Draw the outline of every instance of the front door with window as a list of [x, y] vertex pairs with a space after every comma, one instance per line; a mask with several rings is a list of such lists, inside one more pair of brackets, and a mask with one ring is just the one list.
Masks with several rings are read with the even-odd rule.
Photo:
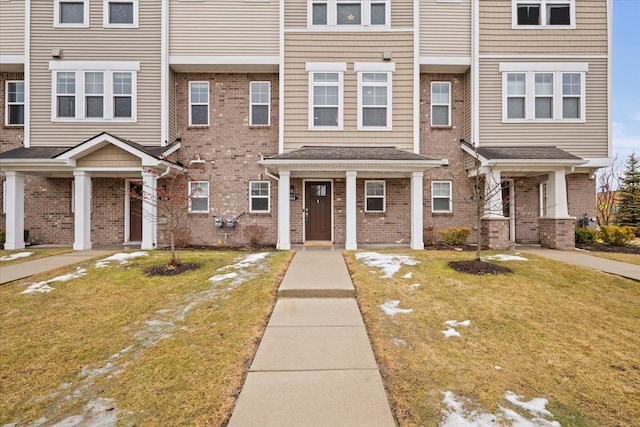
[[135, 182], [131, 181], [129, 184], [129, 241], [142, 241], [142, 182]]
[[315, 240], [330, 241], [332, 237], [331, 228], [331, 182], [305, 182], [305, 241]]

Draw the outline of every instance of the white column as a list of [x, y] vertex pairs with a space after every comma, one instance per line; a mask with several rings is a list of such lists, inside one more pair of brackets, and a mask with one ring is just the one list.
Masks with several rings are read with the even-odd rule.
[[420, 250], [424, 249], [423, 230], [423, 195], [424, 191], [423, 182], [423, 171], [412, 172], [411, 183], [411, 237], [410, 248], [416, 250]]
[[554, 171], [548, 174], [547, 191], [547, 218], [569, 218], [568, 210], [566, 184], [565, 170], [557, 170], [559, 171]]
[[25, 248], [24, 235], [24, 174], [20, 172], [10, 171], [5, 172], [6, 180], [6, 204], [5, 208], [6, 216], [6, 225], [5, 223], [6, 232], [4, 250], [16, 250]]
[[282, 250], [291, 250], [290, 233], [290, 171], [281, 170], [279, 174], [280, 178], [278, 184], [278, 236], [277, 249]]
[[357, 171], [346, 171], [346, 231], [345, 250], [357, 250], [357, 226], [356, 183]]
[[75, 209], [74, 220], [74, 229], [75, 227], [73, 250], [88, 250], [92, 248], [91, 237], [91, 178], [88, 173], [79, 171], [74, 171], [74, 184], [75, 196], [74, 205]]
[[146, 250], [151, 250], [155, 248], [155, 227], [157, 219], [157, 184], [156, 175], [153, 173], [144, 171], [142, 175], [143, 180], [142, 189], [142, 236], [141, 249]]
[[501, 174], [500, 170], [488, 169], [485, 174], [485, 209], [484, 218], [497, 218], [499, 217], [504, 218], [501, 182]]

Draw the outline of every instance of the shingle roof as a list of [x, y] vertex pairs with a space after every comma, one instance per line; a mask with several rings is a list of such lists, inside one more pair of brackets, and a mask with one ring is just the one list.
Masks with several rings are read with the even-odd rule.
[[327, 147], [305, 146], [302, 148], [268, 158], [270, 160], [358, 160], [369, 161], [373, 160], [406, 161], [415, 161], [436, 160], [431, 158], [392, 147]]
[[479, 155], [489, 160], [526, 160], [530, 159], [535, 160], [582, 160], [582, 159], [563, 150], [555, 147], [479, 147], [477, 151]]
[[28, 147], [30, 148], [22, 147], [0, 153], [0, 159], [51, 159], [68, 150], [68, 147]]

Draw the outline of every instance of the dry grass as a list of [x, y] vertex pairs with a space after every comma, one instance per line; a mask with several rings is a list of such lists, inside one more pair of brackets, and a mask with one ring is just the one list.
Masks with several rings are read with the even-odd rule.
[[34, 252], [30, 256], [9, 261], [0, 261], [0, 268], [28, 261], [34, 260], [40, 258], [72, 252], [71, 248], [40, 249], [35, 249], [27, 248], [23, 250], [0, 250], [0, 257], [7, 256], [15, 253], [26, 252]]
[[[526, 398], [545, 397], [551, 401], [547, 407], [563, 426], [636, 426], [640, 416], [640, 286], [635, 282], [590, 270], [531, 256], [529, 261], [501, 263], [514, 270], [513, 275], [478, 277], [457, 273], [447, 266], [448, 261], [469, 258], [463, 252], [410, 252], [421, 264], [404, 267], [390, 279], [380, 279], [381, 273], [356, 261], [353, 254], [345, 255], [357, 290], [358, 300], [398, 419], [402, 426], [435, 426], [442, 420], [443, 392], [450, 391], [470, 399], [486, 412], [496, 413], [499, 405], [505, 405], [504, 393], [509, 390]], [[470, 328], [457, 328], [462, 336], [446, 339], [442, 333], [446, 328], [443, 322], [453, 320], [471, 320]], [[400, 307], [413, 309], [412, 313], [389, 317], [378, 306], [392, 299], [400, 300]], [[409, 271], [414, 273], [410, 280], [401, 277]], [[410, 284], [421, 284], [417, 289], [410, 289]]]
[[636, 265], [640, 265], [640, 255], [636, 254], [613, 253], [611, 252], [597, 252], [593, 251], [588, 253], [589, 255], [612, 260], [623, 262]]
[[11, 422], [27, 423], [44, 416], [52, 423], [83, 412], [82, 408], [88, 401], [98, 398], [112, 398], [120, 421], [138, 425], [222, 425], [229, 415], [242, 382], [246, 365], [253, 355], [275, 301], [275, 292], [290, 258], [287, 252], [272, 253], [257, 267], [247, 269], [255, 274], [251, 279], [237, 286], [230, 286], [230, 280], [213, 286], [207, 279], [217, 274], [217, 268], [231, 264], [248, 253], [208, 251], [193, 252], [181, 251], [182, 261], [200, 263], [202, 268], [173, 277], [151, 278], [141, 273], [146, 268], [166, 261], [167, 253], [154, 252], [147, 259], [139, 258], [122, 265], [115, 264], [101, 269], [89, 265], [87, 276], [70, 281], [51, 284], [56, 289], [48, 294], [20, 294], [27, 284], [73, 271], [67, 268], [0, 288], [1, 313], [0, 386], [0, 425]]

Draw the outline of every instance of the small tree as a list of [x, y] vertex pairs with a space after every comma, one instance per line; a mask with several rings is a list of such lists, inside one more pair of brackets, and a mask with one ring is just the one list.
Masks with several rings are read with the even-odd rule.
[[621, 183], [619, 190], [619, 197], [618, 210], [616, 214], [616, 222], [621, 225], [626, 225], [636, 227], [640, 226], [640, 160], [633, 152], [627, 160]]
[[620, 184], [621, 174], [621, 167], [618, 155], [616, 155], [611, 166], [600, 170], [597, 175], [597, 219], [598, 225], [603, 226], [610, 225], [614, 220], [615, 215], [616, 195]]

